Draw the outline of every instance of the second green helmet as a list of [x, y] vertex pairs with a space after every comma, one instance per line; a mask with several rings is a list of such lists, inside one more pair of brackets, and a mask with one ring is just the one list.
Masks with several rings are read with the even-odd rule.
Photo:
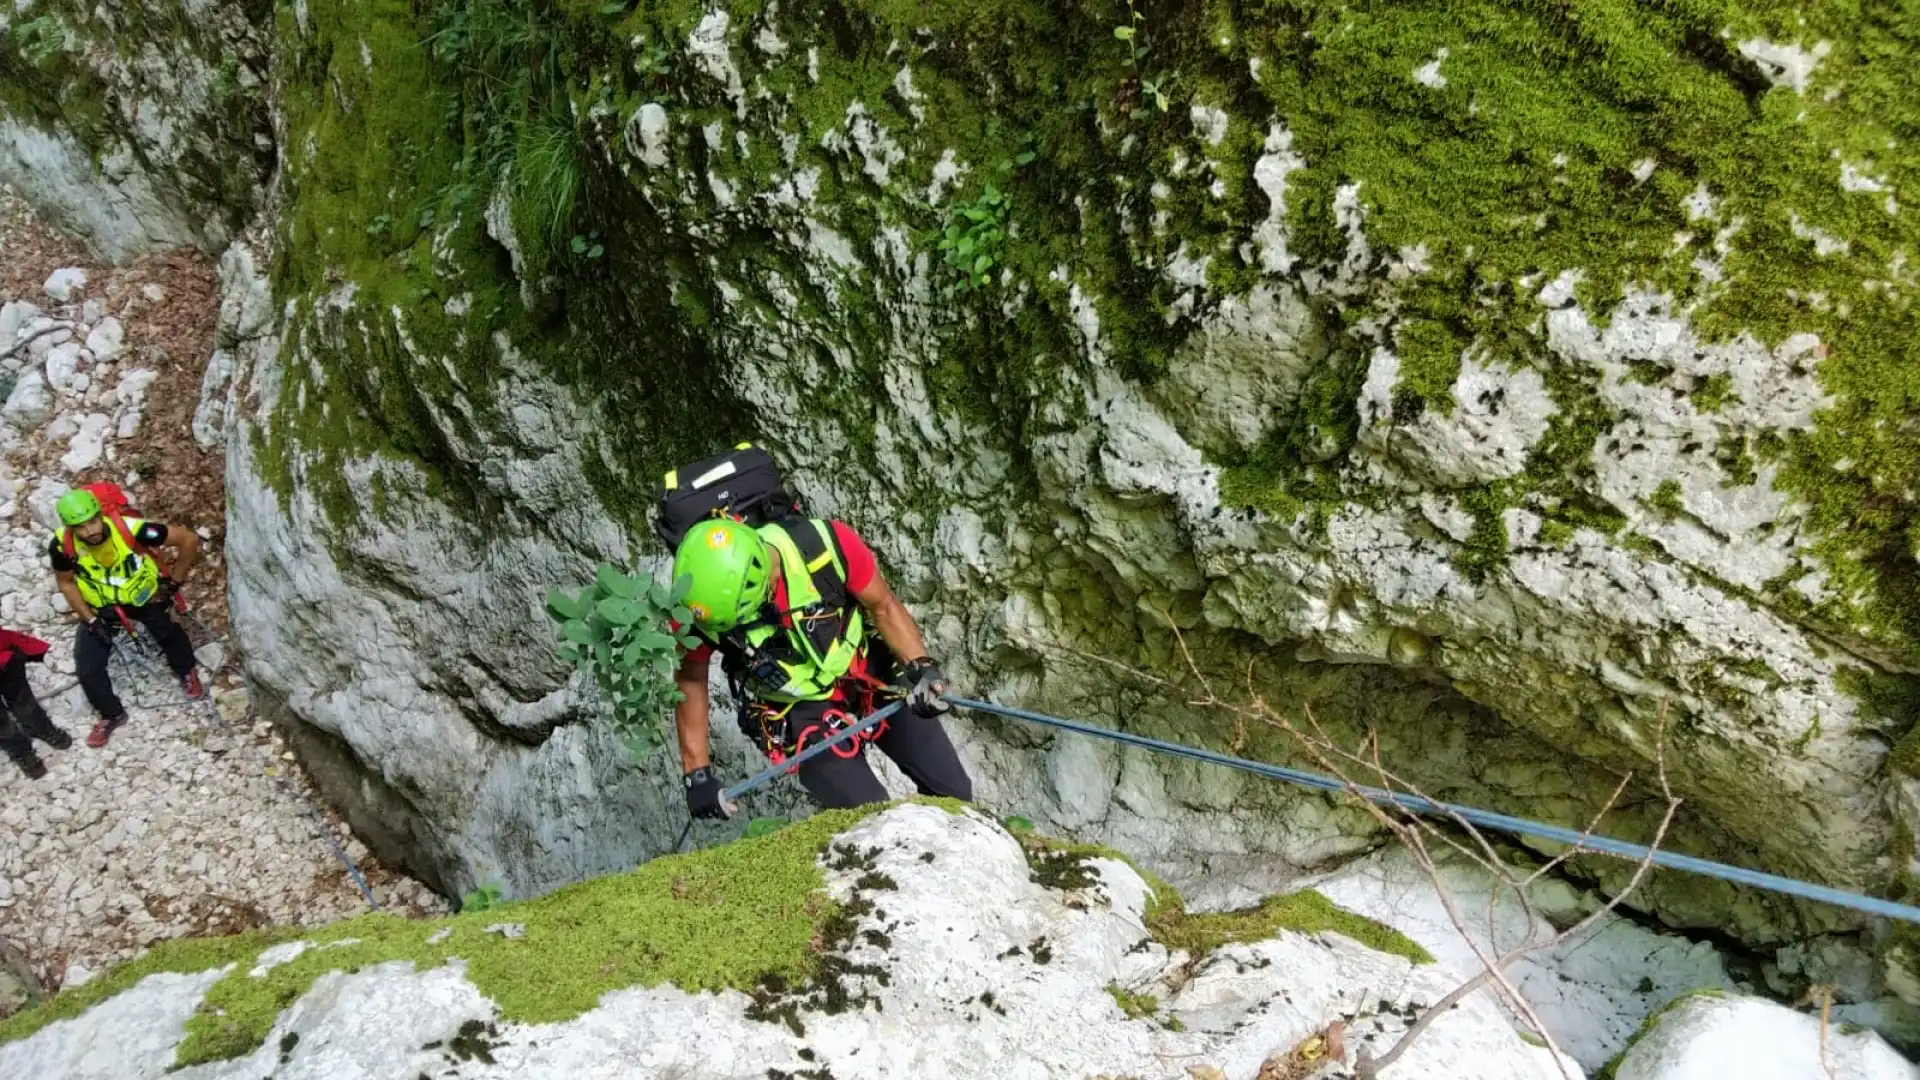
[[101, 514], [101, 506], [97, 499], [91, 492], [84, 490], [72, 490], [61, 496], [56, 503], [56, 511], [62, 523], [68, 526], [78, 526]]
[[736, 521], [722, 519], [698, 524], [685, 534], [676, 552], [672, 574], [677, 582], [682, 576], [692, 579], [683, 600], [701, 630], [719, 633], [755, 619], [771, 593], [773, 552], [753, 529]]

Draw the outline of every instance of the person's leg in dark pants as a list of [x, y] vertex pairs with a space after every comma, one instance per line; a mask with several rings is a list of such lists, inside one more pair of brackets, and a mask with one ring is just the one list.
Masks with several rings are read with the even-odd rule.
[[46, 775], [46, 767], [36, 752], [28, 736], [7, 712], [0, 710], [0, 749], [29, 779], [36, 780]]
[[74, 650], [76, 675], [88, 701], [99, 716], [104, 720], [124, 717], [125, 709], [113, 689], [108, 671], [113, 639], [119, 631], [108, 614], [98, 621], [105, 629], [104, 636], [97, 636], [84, 625], [77, 627]]
[[[865, 760], [863, 745], [847, 757], [832, 749], [799, 766], [798, 780], [820, 805], [829, 809], [846, 808], [886, 801], [891, 797]], [[796, 743], [795, 752], [815, 745], [858, 719], [847, 719], [837, 706], [822, 702], [805, 702], [794, 706], [788, 716], [789, 739]], [[838, 723], [829, 723], [829, 713], [838, 715]]]
[[922, 717], [907, 709], [903, 709], [888, 720], [886, 730], [874, 743], [914, 782], [921, 795], [973, 801], [971, 780], [943, 726], [937, 718]]
[[128, 610], [130, 615], [149, 633], [160, 648], [175, 676], [183, 677], [194, 671], [196, 660], [191, 643], [185, 632], [174, 619], [168, 606], [160, 603], [152, 603]]
[[27, 677], [27, 659], [17, 651], [0, 670], [0, 702], [25, 737], [38, 739], [54, 749], [63, 750], [71, 746], [71, 736], [53, 723], [35, 696]]

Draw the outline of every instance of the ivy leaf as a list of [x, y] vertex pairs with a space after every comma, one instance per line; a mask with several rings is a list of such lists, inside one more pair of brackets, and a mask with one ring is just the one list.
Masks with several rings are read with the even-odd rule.
[[1113, 29], [1114, 38], [1124, 41], [1131, 41], [1135, 36], [1135, 28], [1131, 26], [1118, 26]]
[[558, 622], [565, 622], [582, 618], [588, 607], [582, 600], [565, 591], [556, 589], [549, 592], [546, 603], [548, 616]]
[[620, 630], [641, 622], [647, 618], [647, 610], [641, 605], [623, 597], [614, 596], [601, 601], [597, 608], [598, 613], [616, 628], [616, 635], [624, 637]]
[[596, 568], [596, 583], [610, 595], [630, 600], [638, 597], [642, 587], [640, 583], [617, 570], [609, 564], [603, 563]]
[[982, 274], [994, 265], [994, 261], [991, 255], [982, 254], [973, 263], [972, 269], [975, 274]]
[[572, 620], [564, 624], [563, 631], [566, 640], [583, 645], [591, 644], [596, 636], [591, 629], [584, 621]]
[[598, 259], [602, 257], [604, 253], [604, 246], [599, 244], [595, 244], [586, 251], [587, 259]]
[[571, 239], [570, 248], [576, 254], [584, 254], [588, 249], [588, 244], [586, 238], [580, 235], [574, 235]]
[[1032, 151], [1023, 151], [1015, 156], [1014, 161], [1019, 165], [1027, 165], [1036, 159], [1036, 153]]

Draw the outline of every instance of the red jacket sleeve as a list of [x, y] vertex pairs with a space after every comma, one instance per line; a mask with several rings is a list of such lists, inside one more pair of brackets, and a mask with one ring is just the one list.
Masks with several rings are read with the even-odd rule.
[[10, 630], [0, 629], [0, 663], [10, 660], [12, 655], [17, 652], [29, 660], [38, 660], [46, 654], [50, 646], [45, 641]]
[[837, 520], [830, 523], [845, 562], [847, 588], [852, 592], [861, 591], [870, 585], [877, 573], [877, 559], [865, 541], [849, 526]]

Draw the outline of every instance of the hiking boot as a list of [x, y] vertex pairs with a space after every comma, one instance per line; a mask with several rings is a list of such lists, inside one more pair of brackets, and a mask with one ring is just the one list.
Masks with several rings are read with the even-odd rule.
[[39, 780], [47, 775], [47, 766], [37, 754], [30, 750], [23, 754], [12, 756], [13, 761], [30, 780]]
[[181, 677], [181, 684], [187, 697], [192, 700], [199, 700], [205, 696], [204, 687], [196, 668]]
[[103, 718], [96, 724], [85, 741], [89, 747], [97, 749], [102, 748], [107, 745], [113, 731], [126, 723], [126, 715], [123, 713], [115, 717]]
[[72, 747], [73, 737], [63, 729], [49, 722], [43, 726], [30, 731], [31, 736], [38, 739], [54, 750], [66, 750]]

